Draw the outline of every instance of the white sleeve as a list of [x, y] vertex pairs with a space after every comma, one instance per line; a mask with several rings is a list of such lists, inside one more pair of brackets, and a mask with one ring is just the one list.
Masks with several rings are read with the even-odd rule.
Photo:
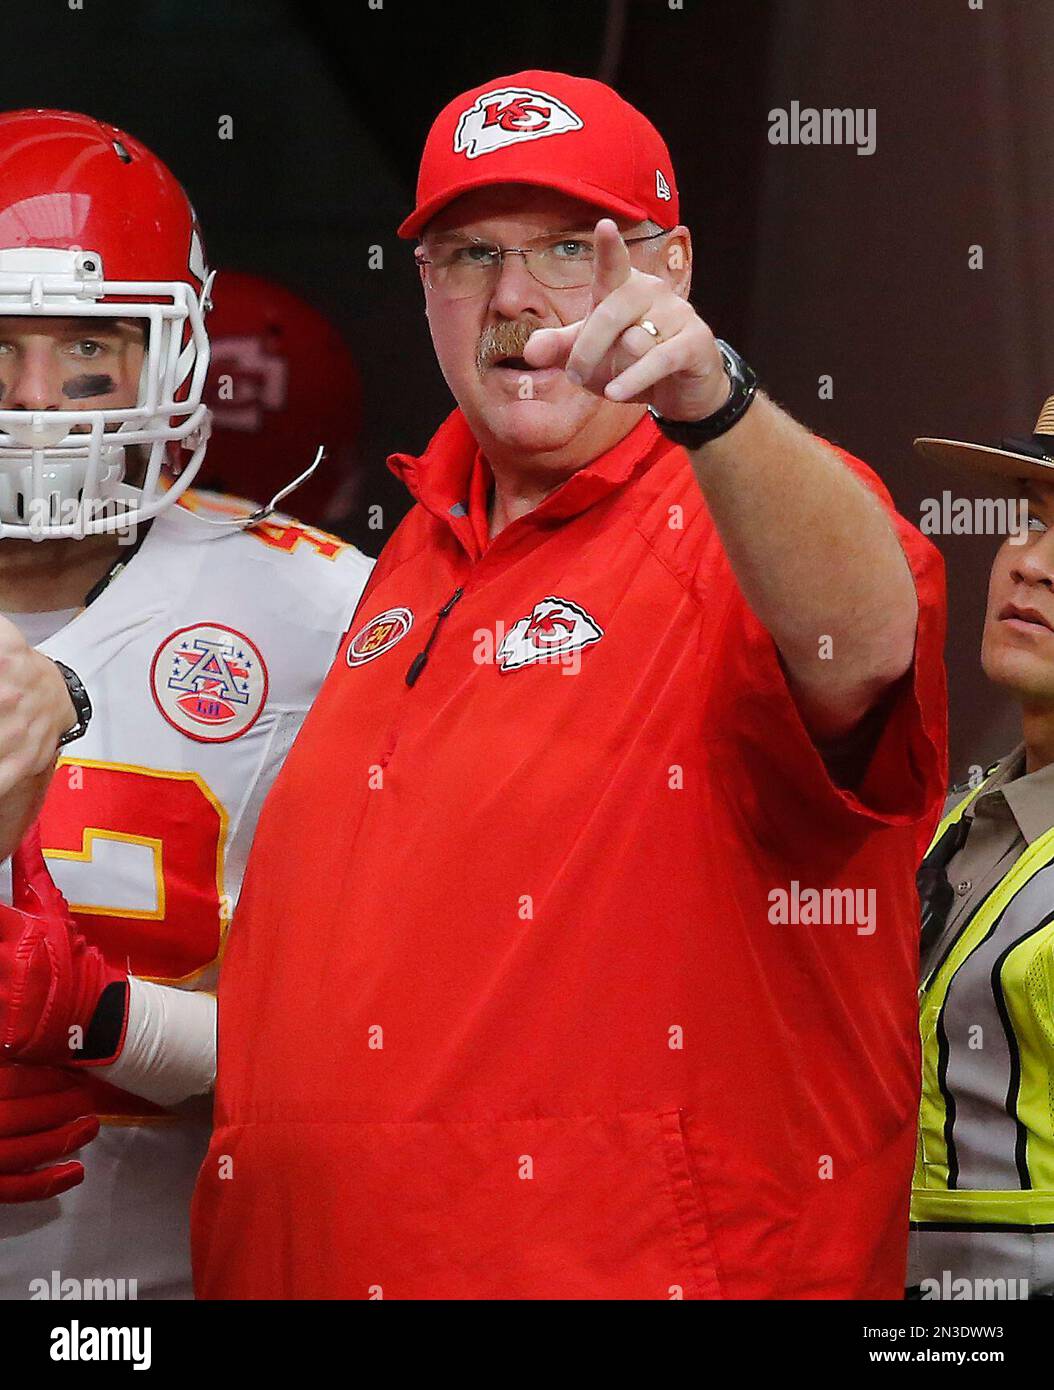
[[171, 1106], [213, 1090], [216, 1072], [216, 1000], [214, 995], [150, 983], [133, 976], [129, 978], [128, 1017], [124, 1048], [116, 1061], [94, 1073], [111, 1084], [161, 1106]]

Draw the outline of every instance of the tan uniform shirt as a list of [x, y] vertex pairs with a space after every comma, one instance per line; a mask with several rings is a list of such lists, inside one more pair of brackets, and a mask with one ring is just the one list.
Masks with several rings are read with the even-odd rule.
[[[955, 894], [947, 923], [921, 962], [921, 978], [925, 981], [946, 955], [974, 912], [1002, 880], [1022, 853], [1054, 825], [1054, 763], [1026, 776], [1023, 745], [1004, 757], [962, 816], [970, 824], [965, 842], [949, 861], [946, 874]], [[943, 1273], [980, 1281], [993, 1278], [1027, 1280], [1029, 1294], [1054, 1287], [1054, 1233], [925, 1227], [912, 1231], [909, 1266], [909, 1286], [930, 1278], [941, 1282]], [[960, 1120], [990, 1129], [991, 1144], [1003, 1146], [997, 1134], [998, 1112], [984, 1107], [992, 1105], [991, 1080], [984, 1075], [986, 1057], [980, 1053], [969, 1059], [979, 1070], [957, 1072], [956, 1099]], [[982, 1156], [974, 1165], [974, 1180], [962, 1186], [1002, 1186], [999, 1180], [985, 1178], [984, 1152], [989, 1141], [983, 1133], [974, 1145], [974, 1153]], [[986, 972], [972, 982], [965, 980], [962, 987], [976, 991], [977, 1017], [982, 1017], [982, 1000], [990, 991]], [[951, 794], [945, 808], [945, 814], [969, 794], [969, 787]]]
[[[984, 900], [1026, 848], [1054, 825], [1054, 763], [1025, 776], [1025, 754], [1023, 744], [1001, 760], [982, 793], [975, 798], [962, 817], [971, 823], [965, 844], [950, 860], [946, 872], [956, 894], [946, 927], [921, 964], [922, 979], [926, 978], [980, 902]], [[960, 788], [947, 799], [945, 815], [970, 792]]]

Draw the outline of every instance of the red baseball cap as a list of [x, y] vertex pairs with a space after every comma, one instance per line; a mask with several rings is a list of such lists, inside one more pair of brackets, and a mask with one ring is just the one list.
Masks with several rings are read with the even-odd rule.
[[488, 82], [456, 97], [437, 116], [427, 138], [419, 170], [416, 208], [397, 230], [400, 237], [413, 238], [440, 209], [467, 190], [494, 184], [519, 183], [551, 188], [603, 207], [606, 211], [671, 228], [679, 222], [679, 200], [673, 167], [665, 142], [645, 116], [602, 82], [557, 72], [527, 70]]

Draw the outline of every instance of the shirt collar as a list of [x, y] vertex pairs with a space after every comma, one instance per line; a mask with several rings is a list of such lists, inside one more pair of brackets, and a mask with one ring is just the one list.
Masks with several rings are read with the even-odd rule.
[[1027, 843], [1032, 844], [1054, 826], [1054, 763], [1029, 774], [1025, 772], [1025, 745], [1020, 745], [998, 762], [977, 802], [984, 801], [990, 796], [1004, 802]]
[[1032, 773], [1025, 774], [1025, 755], [1023, 746], [1011, 754], [1013, 771], [1001, 789], [1022, 833], [1030, 845], [1054, 826], [1054, 764], [1050, 764]]
[[[438, 429], [422, 455], [394, 454], [387, 459], [389, 468], [401, 479], [419, 503], [451, 528], [474, 560], [486, 547], [480, 543], [486, 536], [486, 498], [490, 477], [489, 468], [460, 408], [456, 408]], [[538, 523], [568, 519], [581, 513], [674, 447], [656, 427], [649, 413], [645, 416], [614, 446], [575, 472], [522, 520]], [[480, 532], [480, 507], [483, 511], [483, 536]]]

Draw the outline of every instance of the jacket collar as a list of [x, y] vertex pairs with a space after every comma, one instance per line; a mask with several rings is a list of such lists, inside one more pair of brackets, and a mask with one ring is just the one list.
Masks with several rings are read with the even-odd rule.
[[[479, 546], [473, 542], [469, 513], [469, 483], [482, 453], [460, 408], [455, 408], [436, 432], [422, 455], [394, 454], [387, 459], [389, 468], [402, 480], [417, 501], [440, 520], [449, 525], [474, 558]], [[674, 447], [660, 432], [647, 413], [621, 441], [572, 475], [521, 521], [548, 522], [572, 518], [601, 500]]]

